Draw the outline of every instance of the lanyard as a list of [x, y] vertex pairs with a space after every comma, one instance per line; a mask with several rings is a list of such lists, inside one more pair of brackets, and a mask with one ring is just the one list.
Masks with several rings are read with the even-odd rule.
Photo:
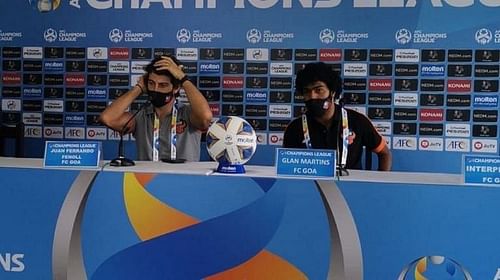
[[342, 106], [341, 110], [342, 116], [342, 150], [341, 167], [345, 167], [347, 161], [348, 149], [348, 143], [349, 131], [348, 120], [347, 111]]
[[[342, 150], [341, 167], [345, 167], [347, 161], [348, 149], [348, 144], [349, 130], [347, 113], [346, 109], [342, 108], [341, 107], [342, 121]], [[304, 139], [305, 144], [307, 149], [312, 149], [312, 143], [311, 145], [310, 135], [307, 122], [307, 118], [306, 114], [302, 114], [302, 124]]]
[[177, 131], [176, 127], [177, 123], [178, 107], [178, 102], [176, 98], [172, 111], [171, 124], [171, 131], [170, 135], [171, 139], [170, 144], [171, 142], [170, 149], [170, 159], [174, 161], [176, 160], [176, 141], [177, 137], [176, 132]]
[[[170, 136], [170, 160], [176, 160], [176, 141], [177, 137], [176, 133], [177, 129], [176, 128], [178, 112], [178, 104], [176, 99], [174, 105], [172, 109], [171, 121]], [[159, 161], [159, 153], [160, 143], [159, 139], [160, 125], [160, 121], [156, 113], [155, 114], [153, 133], [152, 150], [152, 155], [153, 161]]]
[[311, 149], [312, 147], [310, 139], [310, 136], [308, 127], [306, 114], [302, 114], [302, 125], [304, 137], [304, 141], [307, 149]]
[[152, 146], [152, 158], [155, 162], [159, 161], [159, 148], [160, 144], [159, 139], [160, 121], [155, 111], [154, 115], [155, 119], [154, 117], [153, 137]]

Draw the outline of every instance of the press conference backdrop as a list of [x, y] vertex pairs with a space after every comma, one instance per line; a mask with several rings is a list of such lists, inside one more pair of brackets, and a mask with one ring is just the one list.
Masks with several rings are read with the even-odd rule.
[[[303, 99], [294, 93], [294, 75], [306, 62], [321, 61], [331, 64], [344, 78], [346, 105], [366, 114], [389, 143], [394, 155], [394, 169], [399, 170], [459, 173], [462, 154], [479, 153], [498, 155], [498, 125], [500, 21], [497, 16], [500, 0], [467, 1], [463, 0], [408, 1], [360, 0], [244, 0], [224, 1], [208, 0], [176, 1], [120, 0], [26, 0], [22, 1], [1, 1], [0, 18], [2, 122], [24, 122], [28, 156], [41, 156], [45, 140], [61, 140], [86, 139], [103, 141], [106, 158], [115, 157], [118, 134], [99, 124], [98, 116], [108, 103], [127, 91], [141, 74], [143, 66], [155, 56], [167, 53], [175, 54], [183, 63], [185, 70], [207, 99], [215, 117], [230, 115], [244, 116], [258, 132], [259, 146], [251, 164], [274, 164], [274, 148], [282, 144], [283, 132], [288, 122], [303, 111]], [[126, 153], [132, 157], [135, 153], [133, 139], [126, 137]]]

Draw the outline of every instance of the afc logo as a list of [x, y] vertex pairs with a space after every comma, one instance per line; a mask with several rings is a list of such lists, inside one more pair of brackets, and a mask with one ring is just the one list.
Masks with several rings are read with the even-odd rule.
[[29, 137], [40, 138], [42, 133], [42, 131], [40, 127], [30, 126], [26, 126], [24, 132], [25, 137]]
[[457, 149], [462, 150], [466, 148], [466, 144], [462, 141], [453, 141], [449, 142], [449, 143], [447, 147], [453, 149]]
[[414, 146], [414, 143], [410, 140], [412, 139], [402, 139], [398, 140], [395, 144], [396, 146], [401, 147], [405, 147], [409, 148]]
[[84, 139], [85, 135], [84, 129], [82, 128], [81, 128], [70, 127], [65, 129], [65, 138], [72, 139]]
[[416, 150], [417, 148], [417, 143], [416, 138], [410, 137], [394, 137], [393, 142], [393, 147], [394, 149], [405, 150]]
[[470, 150], [468, 141], [467, 140], [451, 139], [446, 139], [446, 151], [452, 151], [463, 152], [467, 151], [468, 152]]
[[25, 270], [25, 266], [23, 262], [24, 254], [18, 254], [6, 253], [4, 254], [0, 253], [0, 268], [7, 272], [22, 272]]

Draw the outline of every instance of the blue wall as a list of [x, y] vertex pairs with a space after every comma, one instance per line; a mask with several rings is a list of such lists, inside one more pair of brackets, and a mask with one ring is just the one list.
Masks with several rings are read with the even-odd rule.
[[[259, 1], [247, 0], [225, 1], [164, 1], [160, 3], [147, 1], [48, 1], [51, 6], [32, 0], [0, 2], [0, 18], [2, 120], [7, 123], [22, 120], [26, 123], [27, 157], [42, 157], [44, 140], [100, 140], [104, 142], [106, 160], [115, 156], [117, 137], [97, 122], [97, 117], [106, 104], [127, 90], [141, 74], [141, 67], [155, 55], [168, 52], [176, 54], [186, 67], [186, 71], [206, 96], [216, 117], [223, 115], [241, 115], [254, 125], [262, 141], [251, 163], [271, 165], [274, 160], [274, 149], [279, 146], [284, 127], [300, 110], [303, 105], [294, 95], [293, 83], [295, 71], [307, 62], [323, 61], [340, 70], [345, 81], [345, 93], [348, 106], [367, 114], [393, 149], [395, 170], [459, 173], [462, 155], [468, 153], [498, 154], [498, 95], [500, 27], [496, 9], [478, 1], [471, 4], [454, 1], [395, 2], [389, 8], [381, 1]], [[134, 144], [127, 141], [127, 154], [133, 157], [135, 152]]]

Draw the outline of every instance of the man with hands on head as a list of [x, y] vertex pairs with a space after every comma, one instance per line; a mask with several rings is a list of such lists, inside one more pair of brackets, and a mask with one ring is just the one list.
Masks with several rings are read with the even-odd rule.
[[[121, 133], [132, 133], [136, 139], [137, 155], [137, 160], [150, 160], [169, 159], [171, 155], [171, 147], [172, 135], [175, 135], [175, 143], [177, 158], [184, 159], [188, 161], [200, 161], [200, 150], [201, 132], [208, 128], [212, 119], [212, 113], [205, 98], [183, 71], [179, 61], [173, 56], [168, 55], [153, 59], [145, 68], [145, 74], [137, 80], [137, 84], [126, 93], [114, 101], [101, 113], [100, 118], [105, 125]], [[132, 102], [143, 94], [147, 94], [153, 106], [148, 106], [142, 110], [132, 119], [133, 113], [127, 111]], [[190, 105], [176, 103], [176, 99], [182, 86]], [[174, 124], [171, 119], [177, 120]]]

